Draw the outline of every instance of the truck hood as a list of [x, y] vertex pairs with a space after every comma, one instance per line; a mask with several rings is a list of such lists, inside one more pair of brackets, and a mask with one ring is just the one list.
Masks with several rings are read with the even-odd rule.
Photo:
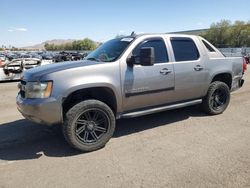
[[30, 69], [24, 72], [24, 79], [26, 80], [30, 80], [32, 76], [32, 79], [36, 78], [36, 79], [44, 75], [68, 69], [80, 67], [89, 66], [99, 64], [108, 63], [106, 62], [100, 62], [85, 60], [81, 61], [65, 62], [51, 64], [37, 67]]

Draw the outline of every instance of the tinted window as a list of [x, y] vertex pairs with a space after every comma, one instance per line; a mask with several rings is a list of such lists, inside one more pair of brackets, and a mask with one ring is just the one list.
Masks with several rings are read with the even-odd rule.
[[197, 48], [195, 44], [192, 39], [188, 38], [171, 38], [171, 42], [173, 49], [176, 61], [190, 61], [199, 59], [199, 53]]
[[152, 40], [147, 40], [138, 45], [133, 51], [133, 55], [135, 56], [139, 56], [140, 50], [141, 48], [146, 47], [153, 47], [155, 52], [155, 63], [164, 63], [169, 61], [165, 44], [163, 40], [159, 39], [150, 39]]
[[206, 41], [202, 40], [203, 43], [209, 52], [214, 52], [216, 51], [212, 48], [213, 47], [209, 45]]

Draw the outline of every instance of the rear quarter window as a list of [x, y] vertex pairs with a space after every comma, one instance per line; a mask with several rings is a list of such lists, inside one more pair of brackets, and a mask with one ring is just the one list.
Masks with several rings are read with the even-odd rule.
[[215, 52], [215, 49], [205, 41], [203, 39], [202, 41], [206, 48], [209, 52]]

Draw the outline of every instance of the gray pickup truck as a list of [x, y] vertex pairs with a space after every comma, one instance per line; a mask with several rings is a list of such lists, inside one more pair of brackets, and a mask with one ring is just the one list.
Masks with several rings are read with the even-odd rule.
[[92, 151], [104, 147], [113, 134], [115, 129], [116, 119], [123, 118], [130, 118], [167, 110], [200, 104], [204, 112], [213, 115], [222, 113], [228, 106], [230, 99], [230, 92], [240, 88], [244, 82], [242, 78], [245, 70], [242, 58], [226, 58], [212, 45], [207, 41], [199, 36], [172, 34], [143, 34], [119, 38], [108, 41], [87, 56], [82, 62], [69, 62], [43, 66], [26, 71], [19, 85], [20, 90], [16, 99], [18, 109], [24, 117], [32, 121], [43, 124], [62, 124], [64, 136], [71, 146], [82, 151]]

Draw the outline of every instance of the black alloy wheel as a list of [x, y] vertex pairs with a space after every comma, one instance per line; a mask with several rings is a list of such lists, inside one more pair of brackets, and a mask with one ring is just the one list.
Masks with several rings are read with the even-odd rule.
[[75, 124], [75, 133], [78, 140], [86, 144], [91, 143], [89, 144], [96, 142], [101, 139], [102, 136], [106, 133], [110, 126], [109, 127], [110, 124], [108, 116], [104, 111], [96, 108], [92, 108], [94, 109], [88, 109], [81, 113], [77, 119], [76, 117]]
[[215, 90], [210, 99], [210, 103], [213, 109], [215, 110], [219, 110], [226, 104], [227, 100], [227, 92], [223, 89], [219, 88]]
[[215, 81], [210, 84], [209, 88], [205, 97], [203, 98], [201, 106], [203, 111], [207, 113], [207, 114], [214, 115], [220, 114], [224, 112], [228, 106], [230, 101], [230, 90], [227, 84], [223, 82], [219, 81]]
[[114, 113], [109, 106], [102, 102], [97, 100], [86, 100], [76, 104], [66, 112], [63, 125], [63, 130], [64, 136], [68, 143], [73, 147], [81, 151], [86, 152], [93, 151], [102, 148], [107, 143], [114, 133], [116, 120], [115, 119]]

